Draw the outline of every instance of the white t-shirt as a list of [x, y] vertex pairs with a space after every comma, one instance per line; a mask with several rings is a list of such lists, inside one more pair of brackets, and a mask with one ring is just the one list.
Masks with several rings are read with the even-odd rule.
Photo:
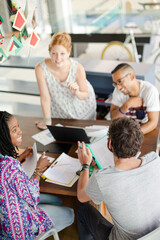
[[[148, 114], [146, 113], [151, 112], [158, 111], [160, 110], [159, 103], [159, 94], [157, 88], [150, 83], [142, 80], [138, 80], [136, 81], [140, 82], [140, 92], [138, 97], [139, 97], [143, 99], [143, 104], [141, 107], [133, 108], [128, 109], [126, 116], [129, 117], [137, 119], [138, 121], [142, 123], [146, 123], [148, 120]], [[112, 104], [116, 106], [120, 107], [128, 100], [130, 96], [128, 95], [123, 94], [121, 91], [116, 88], [115, 87], [112, 98]]]

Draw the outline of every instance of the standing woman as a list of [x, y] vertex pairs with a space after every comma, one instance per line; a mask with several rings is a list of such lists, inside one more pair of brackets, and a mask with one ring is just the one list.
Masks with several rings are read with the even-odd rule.
[[44, 153], [37, 162], [37, 167], [32, 178], [29, 179], [22, 166], [19, 160], [17, 160], [17, 151], [22, 142], [22, 132], [15, 117], [4, 111], [0, 111], [0, 239], [29, 240], [33, 239], [55, 226], [56, 230], [59, 231], [72, 224], [74, 219], [74, 214], [72, 209], [66, 207], [51, 205], [53, 204], [40, 204], [37, 206], [40, 200], [39, 186], [40, 176], [49, 164], [49, 161]]
[[90, 83], [86, 79], [86, 75], [83, 66], [73, 59], [69, 57], [71, 52], [71, 37], [66, 33], [55, 33], [53, 36], [49, 45], [49, 52], [50, 58], [45, 59], [42, 63], [38, 64], [35, 69], [36, 75], [37, 80], [40, 93], [41, 103], [44, 119], [40, 122], [36, 122], [37, 126], [42, 129], [46, 129], [46, 124], [51, 124], [51, 118], [79, 119], [96, 119], [96, 101], [95, 94], [93, 88]]

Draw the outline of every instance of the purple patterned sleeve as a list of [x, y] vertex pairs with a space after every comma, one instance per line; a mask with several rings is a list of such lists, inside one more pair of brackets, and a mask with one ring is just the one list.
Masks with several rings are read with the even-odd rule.
[[39, 201], [40, 192], [39, 194], [39, 184], [38, 180], [33, 178], [34, 179], [29, 180], [28, 176], [26, 174], [21, 165], [18, 161], [14, 161], [14, 164], [9, 165], [7, 170], [6, 175], [8, 172], [8, 176], [6, 176], [6, 179], [8, 179], [8, 183], [10, 187], [16, 194], [30, 205], [35, 206], [35, 208]]

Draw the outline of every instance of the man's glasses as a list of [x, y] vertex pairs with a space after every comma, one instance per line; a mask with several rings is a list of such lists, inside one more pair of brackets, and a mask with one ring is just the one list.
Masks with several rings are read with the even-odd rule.
[[118, 80], [117, 82], [113, 82], [112, 85], [115, 87], [117, 87], [117, 85], [121, 84], [125, 78], [129, 75], [131, 74], [129, 73], [127, 74], [126, 74], [123, 78]]

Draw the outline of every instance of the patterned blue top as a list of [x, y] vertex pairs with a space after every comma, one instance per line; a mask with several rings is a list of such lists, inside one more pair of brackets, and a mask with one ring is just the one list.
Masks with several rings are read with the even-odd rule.
[[45, 212], [37, 206], [39, 199], [40, 194], [39, 191], [39, 184], [38, 180], [34, 178], [30, 180], [23, 169], [21, 163], [17, 160], [13, 158], [8, 156], [4, 156], [0, 154], [0, 239], [6, 240], [7, 239], [21, 240], [25, 239], [29, 240], [34, 238], [52, 228], [54, 225]]

